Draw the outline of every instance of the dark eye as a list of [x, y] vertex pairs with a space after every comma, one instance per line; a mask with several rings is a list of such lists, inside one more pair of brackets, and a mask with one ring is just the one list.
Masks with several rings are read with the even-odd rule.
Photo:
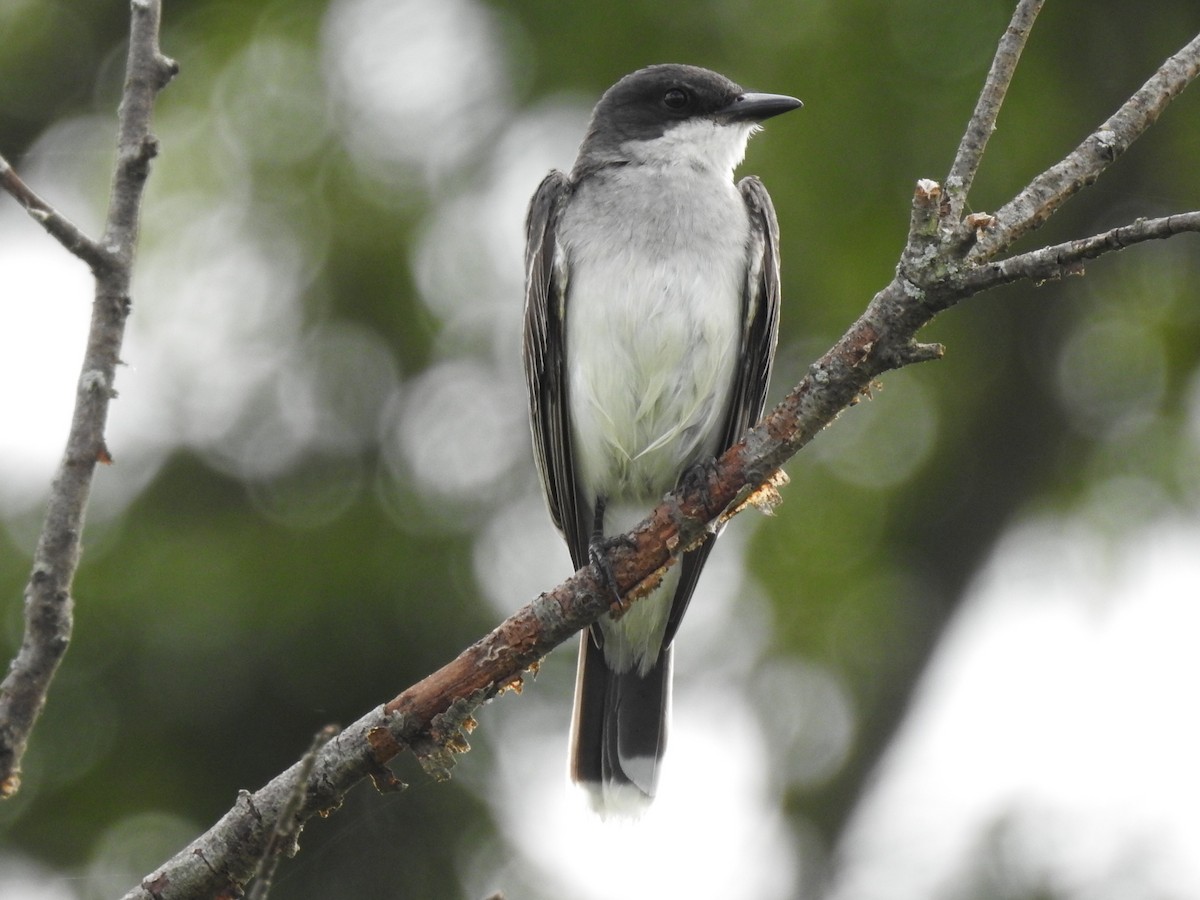
[[663, 102], [669, 109], [676, 110], [680, 110], [687, 106], [690, 98], [685, 90], [678, 88], [673, 88], [664, 93]]

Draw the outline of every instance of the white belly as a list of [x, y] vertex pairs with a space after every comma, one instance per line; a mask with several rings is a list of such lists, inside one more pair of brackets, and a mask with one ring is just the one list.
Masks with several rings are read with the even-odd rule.
[[[565, 214], [559, 234], [569, 269], [566, 321], [569, 396], [577, 476], [591, 497], [605, 497], [614, 506], [632, 505], [643, 514], [669, 490], [687, 467], [715, 453], [732, 386], [740, 337], [748, 223], [744, 205], [732, 183], [684, 173], [665, 180], [670, 189], [687, 192], [685, 204], [665, 202], [662, 175], [639, 188], [641, 213], [632, 217], [610, 190], [577, 196]], [[614, 522], [605, 531], [611, 533], [633, 522]]]

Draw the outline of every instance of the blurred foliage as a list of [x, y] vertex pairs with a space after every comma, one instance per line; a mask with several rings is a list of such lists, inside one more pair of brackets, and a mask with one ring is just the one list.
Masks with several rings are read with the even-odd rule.
[[[345, 450], [305, 444], [287, 471], [286, 510], [262, 497], [282, 476], [244, 473], [182, 440], [128, 507], [94, 522], [76, 584], [77, 632], [27, 760], [24, 793], [0, 809], [2, 843], [83, 878], [82, 896], [114, 896], [228, 809], [239, 788], [255, 788], [296, 759], [325, 722], [349, 722], [451, 657], [498, 619], [472, 567], [474, 535], [493, 509], [532, 489], [528, 457], [502, 470], [477, 502], [389, 476], [387, 428]], [[925, 337], [948, 345], [946, 361], [893, 375], [793, 463], [780, 515], [756, 530], [747, 563], [774, 608], [773, 654], [814, 659], [844, 680], [857, 719], [854, 748], [830, 778], [789, 789], [785, 810], [828, 842], [836, 841], [874, 763], [904, 714], [915, 681], [972, 575], [1012, 516], [1037, 507], [1088, 508], [1118, 531], [1137, 517], [1196, 504], [1195, 374], [1200, 357], [1196, 241], [1188, 238], [1092, 263], [1084, 280], [1002, 289], [943, 316]], [[924, 0], [567, 4], [545, 0], [494, 0], [488, 9], [510, 114], [558, 102], [585, 108], [619, 75], [650, 62], [684, 61], [713, 67], [754, 88], [797, 94], [807, 105], [753, 142], [745, 168], [765, 178], [781, 218], [786, 302], [774, 396], [780, 396], [889, 278], [905, 234], [912, 183], [946, 171], [1012, 4], [1004, 0]], [[319, 96], [331, 81], [329, 40], [328, 9], [352, 3], [167, 0], [162, 46], [183, 68], [158, 105], [164, 141], [147, 208], [146, 256], [181, 239], [197, 200], [228, 192], [291, 230], [305, 257], [300, 322], [357, 324], [383, 340], [408, 390], [435, 361], [487, 351], [487, 333], [454, 330], [421, 299], [413, 254], [439, 207], [481, 188], [504, 126], [475, 111], [482, 136], [452, 166], [378, 166], [349, 147], [343, 96]], [[1073, 146], [1200, 27], [1196, 0], [1053, 0], [1037, 23], [971, 199], [975, 209], [991, 209]], [[399, 761], [409, 793], [381, 798], [360, 787], [339, 815], [308, 827], [300, 860], [285, 869], [273, 897], [455, 896], [472, 848], [495, 840], [486, 804], [460, 782], [434, 787]], [[111, 120], [120, 86], [126, 4], [88, 0], [11, 1], [0, 10], [0, 151], [15, 162], [58, 122], [91, 115]], [[1119, 164], [1028, 243], [1081, 236], [1135, 217], [1200, 207], [1200, 89], [1192, 88]], [[0, 536], [1, 649], [15, 649], [36, 514], [22, 512]], [[419, 74], [384, 91], [440, 95], [496, 91], [496, 83], [422, 83]], [[1140, 507], [1099, 502], [1115, 477], [1153, 485]], [[487, 725], [520, 698], [483, 711], [482, 747], [462, 767], [488, 768]], [[94, 204], [106, 189], [107, 159], [84, 158]], [[120, 841], [122, 823], [171, 814], [138, 832], [156, 839]], [[487, 249], [463, 239], [462, 265], [469, 269]], [[352, 476], [327, 482], [329, 452]], [[502, 421], [522, 423], [519, 394]], [[110, 866], [113, 841], [123, 844], [122, 866]], [[488, 455], [484, 441], [451, 454]]]

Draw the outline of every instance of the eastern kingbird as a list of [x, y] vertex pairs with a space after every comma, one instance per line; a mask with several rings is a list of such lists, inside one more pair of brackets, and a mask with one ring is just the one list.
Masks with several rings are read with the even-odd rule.
[[[564, 536], [577, 569], [597, 558], [605, 537], [621, 534], [642, 519], [689, 469], [725, 450], [761, 415], [776, 342], [780, 299], [778, 227], [770, 197], [757, 177], [731, 178], [760, 122], [803, 105], [793, 97], [749, 92], [715, 72], [685, 65], [656, 65], [631, 73], [612, 86], [597, 104], [571, 174], [551, 171], [533, 196], [527, 218], [524, 354], [536, 462], [553, 522]], [[654, 797], [669, 713], [672, 642], [713, 542], [709, 540], [684, 555], [653, 592], [616, 619], [609, 613], [581, 637], [571, 738], [571, 778], [587, 788], [593, 808], [602, 813], [636, 813]]]

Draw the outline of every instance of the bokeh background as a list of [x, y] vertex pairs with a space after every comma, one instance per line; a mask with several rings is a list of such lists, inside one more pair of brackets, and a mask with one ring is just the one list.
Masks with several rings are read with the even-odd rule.
[[[785, 306], [773, 397], [781, 397], [892, 275], [917, 177], [943, 178], [1013, 4], [1007, 0], [851, 0], [568, 3], [539, 0], [167, 0], [162, 46], [183, 68], [157, 105], [162, 152], [149, 183], [131, 323], [107, 441], [117, 463], [98, 472], [77, 585], [76, 635], [28, 754], [23, 792], [0, 807], [0, 898], [60, 900], [117, 896], [303, 752], [321, 725], [350, 722], [431, 670], [570, 569], [544, 512], [529, 453], [519, 358], [524, 204], [547, 169], [570, 166], [592, 102], [621, 74], [654, 61], [712, 66], [753, 89], [796, 94], [807, 104], [754, 139], [744, 169], [766, 180], [782, 221]], [[272, 897], [539, 898], [1183, 898], [1200, 896], [1200, 738], [1194, 694], [1200, 667], [1200, 242], [1192, 235], [1092, 263], [1085, 278], [988, 293], [941, 317], [924, 336], [948, 345], [946, 360], [894, 374], [787, 466], [792, 481], [774, 519], [744, 516], [725, 531], [679, 639], [674, 733], [660, 801], [642, 822], [600, 826], [565, 785], [573, 647], [554, 652], [525, 692], [488, 705], [451, 784], [431, 784], [407, 758], [395, 764], [409, 791], [384, 797], [361, 785], [337, 814], [308, 826]], [[0, 646], [7, 659], [21, 638], [21, 598], [48, 484], [65, 435], [91, 295], [88, 275], [7, 197], [0, 197]], [[0, 1], [0, 150], [49, 200], [94, 234], [103, 218], [127, 25], [127, 4], [113, 0]], [[974, 210], [990, 210], [1077, 143], [1200, 28], [1196, 0], [1050, 0], [1036, 26], [971, 199]], [[1081, 236], [1137, 217], [1200, 208], [1200, 88], [1192, 87], [1114, 169], [1024, 245]]]

